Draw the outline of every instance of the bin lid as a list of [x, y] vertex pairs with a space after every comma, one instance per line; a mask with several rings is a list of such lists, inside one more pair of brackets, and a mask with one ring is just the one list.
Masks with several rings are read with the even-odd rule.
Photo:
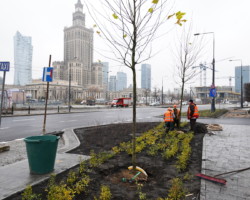
[[61, 138], [59, 136], [51, 135], [41, 135], [39, 136], [30, 136], [25, 138], [24, 141], [27, 142], [43, 142], [47, 141], [49, 142], [53, 142]]

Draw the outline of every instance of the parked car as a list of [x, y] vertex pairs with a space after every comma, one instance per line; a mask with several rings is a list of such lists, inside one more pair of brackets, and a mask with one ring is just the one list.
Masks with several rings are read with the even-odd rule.
[[154, 102], [149, 104], [151, 106], [159, 106], [161, 104], [158, 102]]
[[243, 106], [248, 106], [248, 102], [246, 100], [243, 104]]
[[183, 101], [182, 104], [183, 105], [188, 105], [188, 102], [187, 101]]

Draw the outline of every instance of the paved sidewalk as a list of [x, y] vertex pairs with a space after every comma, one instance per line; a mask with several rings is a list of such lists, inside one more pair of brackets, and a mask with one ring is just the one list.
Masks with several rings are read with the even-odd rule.
[[[213, 132], [216, 134], [211, 136], [207, 135], [204, 137], [203, 146], [203, 152], [202, 173], [211, 176], [222, 173], [231, 171], [250, 167], [250, 126], [238, 125], [222, 125], [223, 131]], [[200, 200], [250, 200], [250, 170], [249, 170], [238, 173], [234, 173], [222, 176], [216, 178], [222, 178], [227, 180], [226, 185], [222, 185], [205, 180], [201, 180], [201, 191]]]
[[[13, 141], [8, 143], [10, 146], [10, 151], [1, 153], [0, 156], [1, 163], [0, 170], [0, 200], [8, 197], [25, 189], [27, 185], [34, 185], [43, 181], [49, 178], [51, 173], [43, 175], [31, 175], [29, 169], [25, 145], [23, 140]], [[65, 153], [77, 147], [80, 143], [77, 137], [74, 133], [72, 129], [65, 129], [64, 131], [63, 138], [59, 140], [59, 144], [55, 164], [55, 169], [52, 173], [58, 174], [75, 166], [79, 164], [80, 160], [84, 160], [89, 158], [89, 156], [78, 155], [74, 154], [69, 154]]]

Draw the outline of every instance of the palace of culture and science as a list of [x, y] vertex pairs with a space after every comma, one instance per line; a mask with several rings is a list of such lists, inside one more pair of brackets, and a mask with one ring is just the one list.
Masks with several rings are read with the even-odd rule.
[[70, 27], [64, 27], [64, 61], [60, 62], [60, 61], [53, 62], [54, 72], [54, 79], [61, 80], [69, 80], [69, 79], [73, 82], [77, 83], [78, 86], [82, 86], [84, 88], [94, 87], [103, 88], [103, 67], [102, 63], [93, 63], [93, 30], [86, 28], [85, 23], [85, 15], [83, 12], [83, 6], [80, 0], [75, 4], [75, 11], [73, 14], [73, 25]]

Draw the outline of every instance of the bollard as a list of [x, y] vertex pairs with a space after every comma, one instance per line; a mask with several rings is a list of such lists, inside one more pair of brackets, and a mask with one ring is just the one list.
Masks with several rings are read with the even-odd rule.
[[59, 105], [58, 107], [58, 114], [59, 112]]
[[28, 114], [30, 114], [30, 105], [28, 108]]
[[12, 106], [12, 115], [14, 115], [14, 106]]

